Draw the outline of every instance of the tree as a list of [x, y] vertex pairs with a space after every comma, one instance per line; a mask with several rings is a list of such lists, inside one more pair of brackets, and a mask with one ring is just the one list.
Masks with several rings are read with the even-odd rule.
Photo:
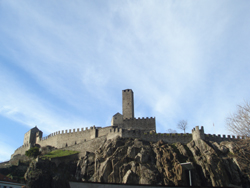
[[180, 123], [177, 124], [177, 128], [183, 130], [185, 134], [185, 131], [187, 127], [187, 121], [186, 120], [182, 120], [178, 122]]
[[39, 154], [40, 156], [40, 152], [38, 147], [34, 147], [32, 148], [31, 148], [25, 152], [25, 155], [29, 157], [33, 157], [36, 158]]
[[238, 161], [237, 162], [237, 163], [240, 168], [242, 173], [247, 176], [250, 177], [250, 167], [249, 169], [250, 163], [250, 138], [246, 138], [244, 139], [237, 139], [237, 140], [233, 142], [233, 152], [229, 154]]
[[246, 102], [242, 105], [238, 105], [238, 108], [236, 112], [230, 115], [231, 116], [227, 118], [227, 129], [232, 133], [241, 136], [250, 137], [250, 103], [248, 102]]

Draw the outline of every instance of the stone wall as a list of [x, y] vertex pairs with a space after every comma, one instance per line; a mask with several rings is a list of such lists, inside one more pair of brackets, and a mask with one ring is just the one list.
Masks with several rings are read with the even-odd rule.
[[205, 139], [203, 140], [216, 142], [227, 141], [232, 141], [240, 139], [244, 139], [244, 137], [240, 137], [240, 136], [235, 137], [234, 135], [226, 135], [228, 136], [224, 135], [222, 135], [218, 134], [220, 135], [210, 134], [205, 134]]
[[139, 118], [125, 119], [123, 120], [123, 124], [117, 126], [124, 129], [137, 129], [145, 131], [145, 132], [154, 131], [156, 130], [155, 122], [155, 118], [151, 117], [152, 118], [146, 118], [142, 117], [144, 118]]
[[158, 133], [150, 132], [152, 133], [147, 133], [140, 130], [124, 130], [123, 128], [122, 133], [122, 137], [129, 138], [139, 138], [146, 141], [156, 142], [160, 140], [162, 140], [167, 143], [174, 143], [179, 142], [185, 144], [191, 141], [192, 139], [192, 134], [179, 134], [175, 133], [175, 134]]
[[103, 137], [99, 137], [91, 140], [85, 141], [81, 143], [66, 147], [60, 148], [66, 150], [80, 151], [79, 157], [80, 155], [80, 157], [85, 155], [85, 152], [95, 152], [95, 150], [96, 150], [105, 142], [106, 138], [106, 136], [101, 136]]
[[26, 133], [25, 132], [24, 140], [23, 144], [34, 144], [36, 141], [36, 133], [40, 131], [37, 127], [35, 127], [31, 129]]
[[134, 104], [133, 91], [131, 89], [127, 89], [122, 91], [122, 106], [123, 110], [122, 108], [123, 117], [124, 119], [129, 118], [127, 119], [134, 118]]
[[12, 159], [15, 155], [24, 155], [25, 153], [25, 151], [29, 150], [31, 148], [31, 144], [25, 144], [15, 150], [15, 151], [11, 156]]
[[[85, 130], [83, 129], [64, 130], [53, 133], [46, 137], [40, 138], [37, 143], [42, 147], [49, 145], [58, 148], [81, 151], [82, 152], [89, 151], [93, 152], [95, 150], [107, 139], [112, 139], [118, 136], [126, 138], [138, 138], [147, 141], [156, 142], [160, 140], [170, 144], [178, 142], [186, 144], [192, 140], [199, 139], [218, 142], [225, 141], [230, 141], [243, 138], [244, 137], [236, 137], [228, 135], [227, 137], [224, 135], [216, 135], [204, 134], [204, 128], [199, 129], [198, 125], [193, 131], [192, 129], [192, 134], [168, 134], [156, 133], [153, 131], [151, 131], [154, 125], [155, 119], [156, 118], [136, 119], [135, 118], [125, 128], [121, 127], [124, 125], [116, 126], [111, 126], [103, 128], [90, 127], [90, 129], [86, 128]], [[32, 147], [32, 144], [26, 144], [15, 150], [15, 151], [11, 158], [16, 155], [24, 155], [26, 151]], [[139, 129], [130, 129], [126, 128], [132, 124], [137, 126], [133, 127]]]
[[204, 129], [202, 125], [200, 130], [198, 125], [197, 127], [196, 125], [196, 127], [192, 129], [192, 138], [193, 140], [202, 139], [204, 140], [205, 138], [204, 133]]
[[59, 131], [51, 134], [46, 137], [43, 138], [39, 141], [36, 143], [38, 144], [42, 147], [48, 145], [50, 145], [59, 148], [70, 146], [80, 143], [84, 142], [84, 141], [92, 139], [98, 137], [98, 132], [97, 128], [93, 126], [94, 127], [90, 127], [90, 129], [86, 128], [85, 131], [82, 127], [82, 129], [72, 129]]

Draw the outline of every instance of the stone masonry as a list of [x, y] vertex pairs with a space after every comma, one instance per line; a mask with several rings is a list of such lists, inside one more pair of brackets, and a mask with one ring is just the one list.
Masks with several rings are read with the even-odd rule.
[[86, 151], [90, 151], [92, 152], [97, 149], [108, 139], [112, 139], [118, 136], [126, 138], [138, 138], [146, 141], [155, 142], [162, 140], [168, 143], [174, 143], [178, 142], [186, 144], [192, 140], [202, 139], [205, 140], [217, 141], [218, 142], [228, 140], [240, 139], [240, 137], [223, 136], [217, 135], [204, 134], [204, 129], [202, 125], [201, 129], [197, 126], [192, 130], [192, 134], [168, 134], [156, 133], [155, 118], [134, 118], [134, 105], [133, 92], [131, 89], [123, 90], [123, 97], [122, 101], [123, 107], [123, 114], [117, 113], [114, 115], [111, 121], [111, 126], [106, 127], [102, 128], [93, 126], [89, 128], [73, 129], [58, 131], [51, 134], [45, 137], [42, 137], [42, 132], [36, 127], [33, 128], [26, 133], [25, 133], [23, 145], [15, 150], [14, 154], [12, 154], [11, 158], [17, 155], [24, 155], [26, 151], [33, 147], [37, 144], [41, 146], [41, 147], [48, 146], [70, 150]]

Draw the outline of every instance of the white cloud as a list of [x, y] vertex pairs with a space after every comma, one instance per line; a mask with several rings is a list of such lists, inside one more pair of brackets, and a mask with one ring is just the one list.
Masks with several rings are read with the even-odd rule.
[[86, 120], [73, 115], [66, 110], [61, 109], [45, 100], [40, 98], [26, 88], [24, 84], [17, 81], [17, 77], [13, 75], [3, 67], [1, 67], [1, 78], [0, 82], [1, 86], [0, 109], [0, 113], [4, 116], [14, 120], [30, 127], [34, 127], [36, 125], [44, 131], [48, 133], [59, 130], [77, 127], [89, 127], [91, 124]]
[[4, 162], [9, 160], [11, 155], [16, 148], [14, 148], [10, 145], [5, 142], [0, 141], [1, 146], [0, 155], [0, 162]]
[[[35, 2], [27, 1], [20, 2], [8, 1], [8, 15], [6, 12], [7, 22], [12, 23], [14, 19], [16, 24], [8, 24], [4, 21], [4, 27], [0, 31], [3, 37], [4, 51], [0, 54], [11, 62], [12, 66], [23, 71], [24, 76], [28, 76], [53, 99], [47, 99], [46, 95], [33, 92], [26, 83], [17, 81], [18, 77], [7, 77], [5, 73], [2, 82], [3, 88], [0, 101], [1, 105], [1, 114], [33, 127], [33, 121], [41, 124], [49, 131], [49, 126], [56, 130], [69, 126], [78, 126], [80, 121], [88, 124], [94, 120], [93, 116], [99, 117], [97, 121], [109, 122], [107, 117], [102, 117], [103, 114], [110, 114], [111, 110], [121, 109], [120, 94], [122, 89], [132, 88], [137, 96], [142, 96], [139, 103], [143, 105], [143, 109], [138, 108], [136, 114], [154, 116], [162, 127], [172, 126], [182, 118], [192, 118], [189, 122], [194, 126], [198, 124], [209, 125], [213, 122], [222, 124], [227, 112], [243, 97], [249, 94], [247, 86], [248, 74], [241, 76], [241, 70], [249, 70], [247, 58], [243, 58], [241, 53], [237, 52], [245, 68], [239, 68], [237, 58], [228, 58], [228, 53], [235, 51], [237, 47], [231, 47], [231, 52], [226, 45], [232, 34], [230, 30], [236, 21], [235, 16], [242, 6], [237, 5], [237, 9], [232, 9], [232, 4], [225, 1], [216, 2], [212, 1], [199, 2], [183, 1], [146, 1], [140, 2], [130, 1], [116, 2], [110, 1], [102, 6], [98, 4], [82, 2], [74, 3], [63, 2], [58, 5], [45, 3], [41, 5]], [[60, 105], [54, 103], [53, 98], [63, 102], [69, 109], [62, 110]], [[73, 112], [69, 112], [71, 109], [86, 116], [82, 118]], [[234, 80], [241, 83], [237, 85]]]

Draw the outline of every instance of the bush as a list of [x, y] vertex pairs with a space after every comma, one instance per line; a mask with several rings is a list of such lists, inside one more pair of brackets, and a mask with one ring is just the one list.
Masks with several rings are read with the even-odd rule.
[[25, 155], [29, 157], [33, 157], [36, 158], [39, 154], [40, 156], [40, 152], [38, 147], [34, 147], [30, 149], [25, 152]]

